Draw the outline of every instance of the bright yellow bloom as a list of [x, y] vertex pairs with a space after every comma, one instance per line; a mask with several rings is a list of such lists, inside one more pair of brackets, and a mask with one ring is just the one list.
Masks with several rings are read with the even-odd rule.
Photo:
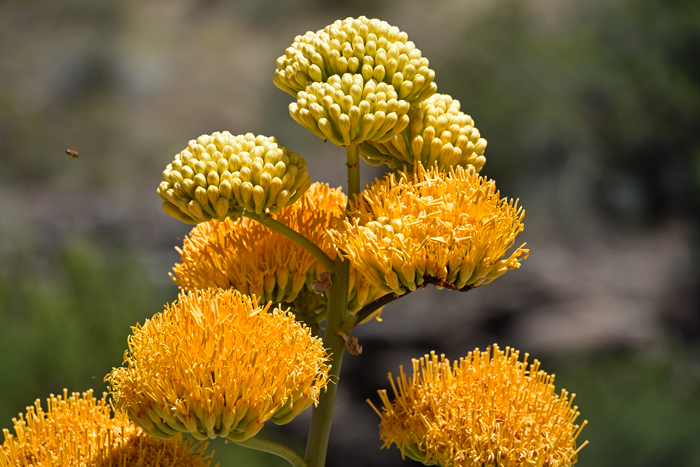
[[459, 101], [446, 94], [435, 94], [409, 111], [410, 123], [404, 131], [386, 142], [367, 141], [360, 146], [360, 152], [365, 160], [374, 165], [387, 164], [393, 169], [399, 170], [406, 166], [410, 171], [418, 161], [427, 167], [437, 163], [439, 169], [444, 171], [451, 167], [472, 165], [479, 173], [486, 160], [484, 153], [487, 143], [476, 128], [470, 116], [461, 112]]
[[385, 390], [378, 391], [384, 405], [381, 413], [370, 403], [381, 417], [380, 434], [386, 448], [396, 443], [402, 454], [428, 465], [463, 467], [497, 466], [502, 467], [563, 467], [573, 465], [577, 459], [577, 453], [587, 442], [576, 448], [576, 440], [586, 422], [580, 426], [573, 424], [579, 415], [576, 405], [572, 407], [574, 396], [562, 389], [561, 396], [555, 393], [554, 378], [539, 370], [540, 364], [536, 359], [528, 368], [526, 353], [523, 362], [519, 361], [519, 352], [508, 348], [503, 352], [494, 344], [493, 352], [476, 350], [452, 365], [443, 355], [438, 359], [434, 352], [419, 360], [413, 359], [413, 378], [407, 378], [402, 367], [395, 385], [390, 372], [389, 376], [395, 399], [390, 401]]
[[130, 422], [125, 414], [116, 412], [112, 418], [105, 393], [100, 401], [94, 398], [92, 390], [82, 394], [74, 393], [69, 397], [65, 389], [63, 395], [56, 397], [52, 394], [47, 401], [48, 411], [44, 411], [38, 399], [32, 407], [28, 407], [26, 416], [20, 413], [19, 419], [13, 419], [15, 435], [11, 435], [8, 429], [4, 429], [4, 442], [0, 449], [0, 467], [48, 466], [59, 467], [105, 467], [110, 466], [133, 467], [210, 467], [212, 455], [206, 455], [207, 442], [192, 446], [192, 438], [186, 440], [180, 435], [167, 441], [152, 437]]
[[377, 83], [372, 79], [365, 83], [361, 75], [345, 73], [342, 77], [336, 75], [329, 77], [327, 83], [313, 83], [297, 94], [297, 103], [289, 104], [290, 114], [296, 121], [321, 138], [326, 139], [337, 145], [359, 144], [365, 141], [385, 142], [393, 138], [408, 126], [409, 122], [408, 112], [410, 107], [409, 103], [403, 100], [397, 100], [397, 93], [393, 87], [384, 83]]
[[429, 62], [408, 38], [407, 34], [383, 21], [362, 16], [338, 21], [315, 33], [309, 31], [305, 35], [296, 37], [293, 43], [277, 61], [274, 82], [276, 86], [296, 97], [298, 92], [303, 91], [313, 82], [320, 83], [328, 82], [330, 77], [334, 75], [342, 76], [346, 73], [360, 75], [366, 84], [372, 79], [377, 83], [385, 83], [392, 86], [400, 99], [414, 105], [435, 93], [438, 88], [434, 82], [435, 73], [429, 66]]
[[523, 228], [524, 210], [511, 200], [501, 199], [494, 182], [478, 175], [473, 167], [456, 167], [448, 173], [441, 172], [434, 167], [426, 171], [418, 164], [414, 173], [400, 172], [376, 181], [350, 203], [349, 218], [339, 223], [329, 233], [338, 249], [365, 278], [385, 292], [393, 292], [400, 295], [428, 283], [452, 289], [467, 290], [490, 282], [511, 269], [518, 268], [529, 251], [520, 247], [508, 256], [506, 252], [513, 246], [516, 236]]
[[[264, 303], [271, 301], [289, 306], [298, 317], [313, 322], [320, 322], [325, 316], [327, 299], [324, 294], [316, 294], [311, 287], [312, 282], [319, 280], [323, 267], [308, 251], [295, 242], [248, 218], [242, 218], [236, 221], [228, 219], [220, 222], [214, 220], [197, 225], [185, 239], [182, 249], [177, 248], [182, 262], [175, 265], [173, 279], [180, 288], [186, 291], [213, 288], [235, 289], [245, 294], [255, 295]], [[299, 232], [323, 249], [331, 258], [335, 258], [336, 252], [326, 234], [333, 218], [342, 215], [346, 199], [340, 188], [332, 189], [326, 184], [314, 183], [298, 202], [281, 210], [275, 217], [278, 221]], [[353, 314], [363, 306], [384, 294], [361, 277], [355, 269], [351, 268], [349, 291], [349, 313]]]
[[224, 437], [241, 442], [255, 435], [271, 417], [278, 424], [287, 422], [318, 400], [319, 392], [328, 384], [328, 359], [320, 338], [313, 337], [305, 326], [294, 320], [294, 315], [276, 309], [272, 312], [257, 305], [257, 301], [235, 291], [211, 291], [180, 294], [177, 301], [142, 325], [133, 327], [123, 367], [115, 368], [105, 379], [109, 383], [116, 407], [126, 412], [132, 421], [154, 436], [167, 439], [181, 432], [191, 433], [197, 439]]
[[188, 147], [179, 153], [163, 173], [163, 180], [156, 192], [163, 201], [162, 207], [166, 213], [182, 221], [195, 224], [213, 219], [238, 218], [246, 210], [260, 214], [264, 212], [277, 213], [284, 207], [293, 203], [307, 190], [311, 183], [305, 161], [301, 156], [278, 144], [274, 137], [256, 136], [250, 134], [235, 136], [225, 131], [202, 136], [189, 142]]

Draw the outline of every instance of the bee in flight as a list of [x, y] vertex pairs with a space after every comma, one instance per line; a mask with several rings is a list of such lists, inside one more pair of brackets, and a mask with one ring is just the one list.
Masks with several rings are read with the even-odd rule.
[[66, 149], [65, 153], [74, 158], [79, 158], [79, 154], [77, 151], [70, 149]]

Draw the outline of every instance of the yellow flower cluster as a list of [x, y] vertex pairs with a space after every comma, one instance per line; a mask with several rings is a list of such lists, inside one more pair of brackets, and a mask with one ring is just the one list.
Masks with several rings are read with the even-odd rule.
[[361, 74], [352, 75], [347, 73], [342, 76], [333, 75], [324, 83], [314, 83], [306, 87], [306, 91], [300, 91], [297, 96], [297, 103], [289, 104], [290, 113], [294, 120], [322, 139], [326, 139], [337, 145], [361, 144], [364, 140], [382, 142], [390, 140], [409, 125], [408, 111], [410, 107], [406, 101], [397, 100], [397, 94], [392, 86], [381, 82], [378, 84], [372, 79], [364, 83]]
[[167, 441], [152, 437], [130, 422], [124, 413], [115, 413], [113, 417], [106, 399], [106, 393], [99, 401], [94, 398], [92, 390], [82, 394], [74, 393], [69, 396], [65, 389], [62, 397], [51, 395], [47, 402], [47, 412], [44, 411], [39, 400], [17, 419], [13, 419], [15, 435], [11, 435], [8, 429], [3, 430], [4, 442], [0, 449], [0, 467], [52, 466], [57, 467], [210, 467], [212, 456], [206, 454], [207, 443], [192, 444], [192, 439], [185, 440], [181, 434]]
[[238, 218], [246, 210], [260, 214], [264, 212], [278, 212], [284, 207], [293, 203], [307, 190], [311, 183], [305, 161], [302, 157], [277, 143], [274, 137], [255, 136], [251, 134], [235, 136], [228, 132], [217, 132], [211, 135], [203, 135], [189, 142], [188, 148], [180, 152], [172, 163], [168, 164], [163, 174], [164, 180], [156, 190], [162, 201], [165, 212], [182, 221], [195, 224], [213, 219]]
[[168, 439], [180, 432], [190, 433], [197, 439], [224, 437], [236, 441], [243, 441], [255, 435], [271, 417], [277, 424], [286, 423], [318, 400], [319, 393], [328, 383], [328, 358], [319, 338], [313, 337], [305, 326], [294, 320], [293, 315], [276, 309], [268, 313], [269, 304], [262, 309], [256, 301], [235, 291], [211, 291], [180, 294], [178, 301], [140, 326], [135, 326], [129, 340], [129, 349], [125, 354], [125, 366], [114, 369], [105, 379], [109, 383], [116, 407], [126, 412], [132, 421], [149, 433], [160, 438]]
[[[323, 268], [307, 250], [291, 240], [246, 217], [235, 221], [227, 219], [222, 222], [214, 220], [197, 225], [185, 239], [182, 249], [177, 248], [182, 262], [175, 265], [173, 279], [180, 288], [186, 291], [211, 288], [236, 289], [242, 293], [257, 296], [263, 304], [269, 301], [290, 306], [298, 318], [316, 322], [326, 318], [326, 296], [313, 291], [311, 284], [320, 278]], [[326, 234], [333, 218], [342, 215], [346, 199], [340, 188], [332, 189], [326, 184], [314, 183], [297, 203], [284, 208], [274, 216], [276, 220], [299, 232], [319, 246], [334, 259], [336, 252]], [[384, 294], [364, 279], [355, 269], [351, 268], [349, 291], [349, 314], [355, 313], [367, 303]]]
[[381, 418], [380, 434], [386, 448], [396, 443], [402, 454], [428, 465], [463, 467], [497, 466], [502, 467], [564, 467], [573, 465], [577, 459], [577, 453], [587, 442], [576, 448], [576, 440], [586, 422], [579, 426], [574, 423], [579, 414], [576, 406], [572, 406], [574, 397], [562, 389], [561, 396], [555, 393], [554, 378], [541, 371], [537, 360], [527, 368], [527, 353], [523, 362], [519, 361], [519, 352], [508, 348], [503, 352], [494, 344], [493, 352], [476, 350], [452, 365], [442, 355], [439, 359], [434, 353], [419, 360], [413, 359], [413, 378], [406, 377], [402, 368], [395, 384], [389, 373], [395, 400], [390, 401], [385, 390], [378, 391], [384, 405], [381, 413], [372, 405]]
[[348, 73], [361, 75], [365, 83], [373, 80], [377, 83], [385, 83], [392, 86], [400, 99], [412, 105], [425, 99], [436, 92], [437, 87], [433, 82], [435, 74], [429, 67], [428, 61], [408, 38], [406, 33], [383, 21], [361, 17], [337, 21], [316, 33], [308, 32], [304, 35], [296, 37], [293, 44], [287, 49], [285, 55], [278, 58], [273, 83], [296, 98], [298, 92], [306, 89], [308, 85], [314, 82], [327, 82], [330, 76]]
[[501, 199], [494, 182], [478, 175], [473, 167], [466, 168], [456, 167], [446, 174], [433, 167], [426, 171], [419, 163], [412, 175], [406, 172], [391, 174], [383, 180], [377, 180], [349, 204], [348, 211], [349, 217], [328, 231], [336, 247], [368, 281], [382, 290], [400, 295], [427, 282], [442, 287], [465, 290], [489, 283], [509, 270], [520, 267], [520, 262], [528, 256], [528, 250], [520, 247], [508, 256], [507, 251], [513, 246], [516, 236], [523, 228], [524, 210], [511, 200]]
[[435, 94], [407, 112], [410, 122], [406, 130], [387, 141], [379, 140], [369, 140], [360, 146], [360, 152], [365, 160], [374, 165], [387, 164], [393, 169], [399, 170], [405, 167], [410, 171], [418, 161], [427, 167], [436, 164], [440, 170], [447, 170], [451, 167], [472, 165], [478, 173], [486, 162], [484, 155], [487, 143], [475, 127], [472, 118], [460, 111], [460, 102], [446, 94]]

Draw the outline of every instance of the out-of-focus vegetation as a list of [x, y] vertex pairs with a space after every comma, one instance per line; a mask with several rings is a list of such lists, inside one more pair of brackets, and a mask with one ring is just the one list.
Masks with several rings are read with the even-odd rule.
[[[323, 143], [295, 123], [287, 113], [288, 96], [272, 86], [273, 63], [298, 33], [319, 29], [340, 17], [362, 15], [378, 17], [402, 28], [432, 62], [440, 92], [454, 95], [488, 141], [485, 171], [507, 196], [520, 197], [527, 210], [525, 235], [533, 257], [485, 290], [457, 296], [446, 292], [387, 307], [384, 322], [369, 324], [359, 335], [366, 355], [346, 358], [328, 465], [405, 465], [396, 449], [379, 451], [378, 420], [363, 401], [386, 383], [385, 373], [432, 349], [451, 358], [494, 341], [528, 351], [523, 343], [542, 343], [535, 351], [545, 370], [557, 373], [557, 386], [576, 393], [583, 419], [590, 420], [581, 437], [592, 442], [581, 452], [579, 466], [690, 467], [700, 464], [700, 354], [700, 8], [695, 0], [586, 0], [402, 1], [339, 3], [312, 1], [282, 2], [160, 1], [143, 3], [70, 0], [65, 2], [3, 2], [0, 9], [0, 262], [0, 429], [35, 399], [62, 391], [104, 390], [103, 376], [122, 361], [130, 326], [143, 321], [176, 297], [176, 289], [166, 276], [187, 227], [161, 213], [155, 191], [163, 167], [192, 137], [218, 130], [276, 135], [284, 145], [305, 156], [314, 180], [344, 183], [342, 150]], [[217, 441], [217, 458], [224, 465], [285, 465], [270, 457]], [[610, 265], [620, 265], [620, 277], [591, 292], [591, 302], [574, 302], [570, 289], [587, 290]], [[267, 428], [264, 437], [288, 436], [302, 452], [303, 420], [287, 429]], [[567, 290], [543, 279], [554, 265], [578, 280]], [[601, 321], [577, 320], [576, 309], [590, 307]], [[639, 314], [625, 320], [622, 304], [638, 305]], [[449, 335], [429, 331], [441, 319]], [[628, 268], [630, 250], [644, 257]], [[575, 341], [566, 351], [550, 342]], [[79, 150], [79, 160], [66, 156], [65, 148]], [[566, 339], [551, 339], [564, 329], [569, 330]]]
[[[588, 220], [573, 215], [582, 200], [569, 198], [579, 195], [619, 221], [650, 223], [671, 215], [698, 215], [700, 135], [700, 9], [694, 0], [646, 1], [538, 2], [538, 9], [529, 2], [506, 0], [485, 12], [479, 20], [453, 34], [433, 62], [449, 92], [459, 94], [464, 107], [478, 115], [477, 125], [489, 139], [488, 171], [503, 185], [538, 179], [543, 195], [552, 200], [556, 221], [575, 225]], [[461, 46], [461, 53], [456, 57], [450, 53]]]
[[584, 429], [585, 437], [591, 442], [580, 454], [580, 466], [624, 465], [646, 467], [669, 465], [695, 466], [700, 464], [700, 451], [697, 446], [697, 436], [700, 430], [700, 354], [697, 348], [689, 349], [652, 349], [639, 353], [620, 352], [604, 355], [592, 355], [574, 364], [558, 362], [564, 366], [555, 369], [557, 373], [556, 383], [558, 387], [569, 388], [577, 394], [576, 402], [582, 412], [581, 420], [586, 419], [592, 424]]

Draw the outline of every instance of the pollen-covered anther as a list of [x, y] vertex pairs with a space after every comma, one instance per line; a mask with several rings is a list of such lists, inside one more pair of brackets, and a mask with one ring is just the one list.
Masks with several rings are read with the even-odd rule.
[[197, 439], [222, 437], [237, 441], [245, 440], [255, 435], [269, 418], [278, 423], [286, 423], [318, 400], [319, 393], [328, 383], [328, 357], [320, 339], [312, 336], [308, 328], [295, 320], [292, 314], [278, 309], [268, 312], [269, 305], [263, 308], [253, 299], [236, 291], [208, 290], [180, 294], [177, 301], [140, 326], [133, 327], [123, 367], [115, 368], [106, 377], [116, 407], [128, 413], [132, 421], [154, 436], [167, 439], [180, 432], [190, 433]]
[[507, 347], [504, 353], [496, 344], [482, 353], [477, 349], [452, 364], [442, 354], [439, 358], [434, 352], [413, 361], [413, 377], [407, 377], [401, 368], [399, 377], [394, 381], [389, 373], [394, 398], [390, 400], [386, 390], [378, 391], [384, 407], [381, 412], [369, 402], [381, 418], [380, 435], [385, 448], [395, 443], [403, 455], [427, 465], [466, 467], [498, 466], [503, 467], [545, 466], [550, 467], [569, 467], [577, 462], [577, 454], [587, 441], [578, 446], [576, 441], [586, 423], [575, 425], [579, 412], [573, 402], [575, 395], [570, 395], [563, 389], [559, 395], [555, 393], [554, 378], [539, 369], [541, 364], [536, 360], [531, 364], [527, 365], [528, 353], [520, 362], [519, 352]]
[[371, 80], [392, 85], [398, 95], [398, 99], [406, 101], [413, 105], [427, 98], [436, 92], [438, 86], [434, 83], [435, 73], [429, 66], [429, 62], [408, 38], [406, 33], [383, 21], [361, 17], [336, 21], [322, 30], [297, 36], [284, 55], [278, 58], [274, 79], [276, 86], [294, 96], [313, 82], [328, 82], [333, 75], [341, 76], [347, 73], [361, 76], [365, 83]]
[[360, 153], [367, 162], [373, 165], [387, 164], [395, 170], [405, 167], [410, 170], [419, 162], [425, 166], [437, 165], [442, 171], [454, 166], [473, 166], [478, 173], [486, 162], [484, 154], [487, 143], [476, 128], [472, 118], [460, 111], [460, 102], [445, 94], [435, 94], [407, 112], [411, 123], [402, 132], [386, 142], [366, 141], [360, 147]]
[[69, 396], [65, 389], [62, 396], [51, 395], [47, 400], [47, 412], [43, 408], [39, 399], [27, 409], [27, 413], [13, 419], [14, 435], [4, 428], [4, 442], [0, 447], [0, 467], [37, 466], [70, 467], [103, 467], [107, 466], [142, 467], [180, 466], [185, 467], [211, 467], [211, 455], [206, 453], [207, 443], [203, 442], [194, 445], [192, 439], [178, 435], [169, 440], [154, 438], [133, 424], [124, 413], [117, 412], [113, 416], [105, 393], [100, 400], [95, 399], [92, 389], [82, 394], [74, 393]]
[[[310, 284], [319, 279], [324, 267], [305, 249], [286, 237], [271, 231], [261, 224], [248, 218], [242, 218], [235, 221], [228, 219], [221, 221], [214, 220], [197, 225], [184, 240], [182, 249], [177, 248], [181, 262], [175, 265], [171, 276], [178, 286], [186, 291], [214, 288], [235, 289], [245, 294], [257, 296], [263, 302], [281, 303], [292, 310], [298, 318], [308, 322], [319, 322], [325, 318], [327, 300], [325, 294], [316, 294]], [[297, 231], [322, 248], [331, 258], [335, 258], [336, 252], [326, 233], [334, 218], [342, 215], [347, 200], [340, 188], [332, 189], [326, 184], [313, 183], [297, 203], [286, 207], [273, 216], [277, 221]], [[351, 267], [349, 289], [349, 314], [356, 312], [367, 303], [383, 295], [376, 286], [371, 285]]]
[[337, 75], [331, 76], [326, 83], [313, 83], [297, 94], [297, 103], [290, 104], [289, 108], [291, 116], [310, 131], [321, 138], [329, 140], [337, 145], [359, 144], [365, 141], [385, 142], [391, 140], [408, 126], [409, 122], [408, 112], [410, 107], [409, 103], [400, 99], [392, 86], [381, 82], [377, 84], [372, 78], [365, 83], [361, 75], [346, 74], [341, 77]]
[[274, 137], [257, 136], [250, 134], [235, 136], [225, 131], [202, 136], [189, 142], [188, 147], [175, 156], [175, 160], [167, 166], [163, 174], [163, 179], [156, 192], [163, 201], [162, 206], [166, 213], [185, 222], [194, 224], [214, 219], [239, 218], [245, 210], [258, 214], [278, 212], [284, 207], [294, 203], [312, 184], [305, 161], [301, 156], [278, 144]]
[[523, 230], [524, 211], [515, 201], [500, 198], [494, 182], [478, 175], [473, 167], [456, 167], [445, 173], [433, 167], [427, 171], [419, 163], [412, 173], [401, 171], [376, 181], [350, 203], [347, 220], [335, 224], [329, 233], [336, 247], [368, 281], [382, 290], [400, 295], [427, 282], [452, 289], [466, 290], [489, 283], [509, 270], [517, 268], [530, 252], [521, 246], [508, 255], [518, 233]]

